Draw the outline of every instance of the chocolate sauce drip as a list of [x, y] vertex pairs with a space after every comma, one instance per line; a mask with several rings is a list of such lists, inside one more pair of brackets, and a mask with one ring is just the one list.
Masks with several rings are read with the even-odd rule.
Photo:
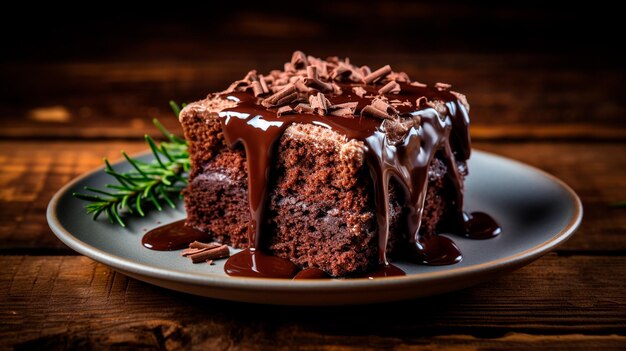
[[[278, 141], [287, 127], [294, 123], [311, 124], [330, 129], [351, 139], [362, 141], [367, 148], [366, 161], [373, 181], [379, 240], [379, 262], [383, 267], [387, 267], [386, 249], [389, 236], [389, 182], [392, 177], [398, 180], [407, 195], [408, 225], [415, 260], [430, 264], [451, 264], [460, 261], [460, 251], [449, 239], [436, 237], [421, 238], [419, 232], [426, 193], [429, 166], [438, 151], [443, 149], [443, 157], [449, 172], [448, 177], [459, 194], [454, 204], [458, 223], [462, 223], [462, 177], [457, 168], [457, 161], [465, 162], [470, 154], [467, 126], [469, 121], [464, 107], [449, 92], [401, 84], [401, 92], [393, 97], [402, 101], [414, 101], [424, 96], [430, 101], [441, 101], [449, 112], [442, 116], [433, 108], [422, 109], [401, 105], [396, 107], [402, 120], [412, 119], [416, 121], [405, 134], [392, 140], [386, 130], [386, 121], [366, 116], [358, 117], [321, 116], [310, 114], [289, 114], [278, 117], [275, 109], [267, 109], [259, 104], [260, 100], [249, 93], [235, 92], [221, 96], [238, 103], [235, 107], [226, 109], [219, 113], [226, 142], [231, 148], [242, 143], [246, 152], [248, 172], [248, 193], [251, 217], [249, 226], [250, 250], [246, 255], [251, 255], [263, 242], [265, 217]], [[371, 103], [373, 96], [377, 95], [377, 86], [362, 86], [368, 92], [362, 98], [352, 93], [351, 85], [340, 84], [343, 94], [326, 96], [331, 103], [358, 102], [355, 115], [359, 115], [361, 109]], [[228, 261], [244, 260], [236, 255]], [[234, 269], [232, 275], [240, 274]]]
[[487, 214], [482, 212], [473, 212], [470, 214], [464, 213], [463, 217], [464, 223], [464, 236], [473, 239], [488, 239], [497, 236], [501, 233], [501, 228], [495, 220]]
[[175, 222], [155, 228], [146, 233], [142, 238], [142, 245], [147, 248], [154, 250], [163, 251], [179, 250], [180, 249], [187, 248], [189, 243], [195, 241], [206, 242], [211, 240], [210, 235], [206, 233], [185, 225], [185, 220], [180, 220]]
[[448, 265], [457, 263], [462, 260], [462, 254], [454, 242], [449, 238], [437, 235], [428, 235], [419, 238], [417, 241], [417, 257], [413, 257], [420, 263], [431, 265]]
[[228, 275], [244, 277], [271, 278], [283, 278], [290, 279], [295, 276], [298, 269], [292, 262], [286, 259], [264, 253], [262, 250], [257, 250], [249, 248], [242, 251], [230, 257], [225, 264], [224, 270]]

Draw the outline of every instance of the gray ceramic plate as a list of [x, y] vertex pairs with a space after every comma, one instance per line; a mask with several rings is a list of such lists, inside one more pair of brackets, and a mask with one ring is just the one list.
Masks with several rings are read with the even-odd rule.
[[[128, 276], [166, 288], [209, 297], [246, 302], [278, 304], [315, 305], [372, 303], [427, 296], [463, 288], [482, 282], [530, 263], [562, 243], [574, 233], [582, 218], [582, 205], [576, 194], [563, 182], [537, 169], [509, 159], [474, 150], [469, 166], [471, 173], [466, 182], [466, 211], [486, 211], [502, 225], [503, 233], [496, 238], [485, 240], [472, 240], [453, 236], [465, 257], [461, 263], [449, 266], [428, 266], [394, 262], [406, 272], [407, 276], [373, 279], [293, 281], [289, 280], [228, 277], [223, 271], [224, 259], [212, 266], [205, 264], [193, 264], [177, 252], [162, 252], [145, 249], [141, 244], [142, 234], [148, 229], [186, 217], [183, 209], [152, 212], [145, 218], [133, 218], [126, 229], [111, 224], [104, 218], [94, 222], [84, 211], [85, 202], [73, 198], [71, 194], [86, 185], [99, 187], [111, 180], [101, 168], [70, 182], [53, 197], [48, 207], [47, 218], [50, 226], [56, 235], [71, 248]], [[122, 169], [130, 167], [125, 161], [114, 166]], [[150, 155], [145, 154], [140, 158], [149, 159]]]

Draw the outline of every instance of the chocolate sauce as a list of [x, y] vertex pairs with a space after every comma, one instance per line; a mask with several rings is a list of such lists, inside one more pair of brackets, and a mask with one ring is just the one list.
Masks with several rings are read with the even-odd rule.
[[[420, 237], [421, 218], [426, 196], [429, 166], [437, 151], [443, 150], [443, 157], [449, 172], [448, 176], [459, 195], [454, 204], [458, 222], [462, 222], [462, 177], [457, 168], [457, 161], [465, 162], [470, 154], [467, 126], [468, 118], [465, 109], [450, 92], [402, 84], [400, 93], [393, 98], [403, 101], [414, 101], [423, 96], [443, 103], [449, 113], [440, 115], [434, 108], [417, 109], [405, 106], [397, 106], [398, 112], [403, 118], [417, 121], [404, 135], [392, 141], [385, 129], [386, 121], [370, 117], [349, 117], [321, 116], [310, 114], [293, 114], [277, 116], [275, 109], [267, 109], [259, 104], [260, 100], [251, 94], [239, 92], [226, 94], [221, 97], [239, 103], [234, 107], [225, 109], [219, 113], [226, 142], [232, 147], [240, 143], [245, 147], [248, 171], [248, 193], [251, 217], [249, 232], [251, 248], [259, 247], [263, 240], [266, 208], [278, 141], [287, 127], [294, 123], [311, 124], [330, 129], [351, 139], [362, 141], [366, 147], [366, 162], [373, 181], [379, 242], [379, 262], [381, 266], [387, 266], [386, 250], [389, 233], [389, 182], [392, 177], [398, 180], [407, 195], [408, 227], [415, 254], [414, 260], [430, 264], [450, 264], [460, 261], [460, 252], [449, 239], [424, 239]], [[373, 99], [359, 97], [352, 93], [351, 86], [343, 83], [341, 95], [327, 95], [331, 103], [358, 102], [355, 115], [359, 115], [361, 109], [370, 103]], [[370, 94], [375, 95], [376, 86], [361, 86]]]
[[325, 272], [319, 269], [315, 268], [310, 268], [299, 271], [293, 278], [294, 280], [309, 279], [331, 279], [332, 277], [330, 276]]
[[473, 212], [470, 214], [464, 213], [463, 217], [465, 230], [463, 234], [465, 236], [472, 239], [488, 239], [497, 236], [501, 233], [501, 228], [495, 220], [487, 214], [482, 212]]
[[417, 256], [412, 259], [417, 259], [417, 262], [432, 265], [448, 265], [457, 263], [462, 260], [462, 254], [454, 242], [449, 238], [437, 235], [427, 235], [419, 238], [416, 245], [417, 249], [416, 252]]
[[271, 278], [283, 278], [290, 279], [296, 275], [298, 269], [291, 261], [264, 253], [260, 250], [248, 248], [230, 257], [225, 264], [224, 270], [228, 275], [244, 277]]
[[180, 220], [166, 225], [160, 226], [147, 232], [142, 238], [142, 245], [147, 248], [160, 251], [167, 251], [183, 249], [188, 247], [188, 244], [194, 241], [208, 241], [211, 239], [208, 234], [185, 225], [185, 220]]

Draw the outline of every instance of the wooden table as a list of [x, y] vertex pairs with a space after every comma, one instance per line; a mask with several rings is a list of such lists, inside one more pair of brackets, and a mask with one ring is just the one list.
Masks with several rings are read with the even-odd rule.
[[449, 81], [470, 97], [473, 121], [472, 133], [475, 148], [517, 159], [552, 173], [572, 186], [584, 201], [584, 222], [571, 240], [535, 263], [498, 279], [465, 290], [434, 297], [382, 305], [323, 308], [280, 307], [242, 304], [196, 297], [159, 288], [126, 277], [65, 247], [51, 232], [45, 220], [46, 205], [56, 190], [73, 178], [100, 165], [103, 156], [118, 160], [120, 150], [134, 152], [146, 149], [141, 135], [155, 132], [149, 117], [156, 117], [173, 130], [180, 130], [168, 111], [167, 100], [191, 101], [244, 75], [249, 67], [270, 68], [287, 57], [281, 52], [258, 59], [230, 59], [224, 54], [214, 54], [210, 60], [160, 61], [84, 61], [49, 63], [17, 63], [1, 68], [1, 85], [8, 86], [0, 102], [0, 347], [26, 350], [103, 347], [137, 349], [285, 349], [366, 350], [392, 347], [415, 350], [464, 349], [544, 349], [597, 350], [626, 349], [626, 209], [611, 207], [611, 203], [626, 200], [626, 96], [620, 67], [595, 66], [553, 55], [446, 54], [358, 55], [352, 60], [376, 66], [386, 61], [424, 82]]

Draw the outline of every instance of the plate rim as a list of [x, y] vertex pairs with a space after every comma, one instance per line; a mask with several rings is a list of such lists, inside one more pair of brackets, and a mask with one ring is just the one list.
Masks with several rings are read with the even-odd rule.
[[[103, 170], [105, 166], [100, 166], [73, 179], [58, 190], [51, 199], [47, 207], [46, 216], [48, 224], [55, 236], [72, 249], [89, 258], [119, 271], [128, 272], [156, 279], [174, 282], [227, 289], [242, 289], [260, 291], [274, 291], [278, 290], [295, 292], [313, 289], [320, 292], [345, 292], [351, 290], [376, 290], [405, 287], [417, 284], [445, 280], [493, 271], [504, 271], [508, 268], [522, 266], [539, 258], [560, 245], [570, 238], [580, 225], [583, 215], [583, 208], [581, 200], [572, 188], [559, 178], [538, 168], [513, 159], [477, 149], [472, 149], [472, 153], [476, 153], [502, 161], [514, 163], [518, 166], [540, 174], [565, 190], [574, 206], [574, 213], [565, 226], [548, 240], [523, 251], [491, 261], [466, 267], [452, 268], [448, 270], [380, 278], [373, 281], [367, 278], [304, 280], [294, 280], [271, 278], [237, 277], [195, 273], [157, 267], [108, 252], [83, 242], [67, 230], [61, 223], [57, 215], [61, 198], [79, 182]], [[133, 158], [149, 155], [150, 150], [133, 154]], [[126, 159], [120, 159], [112, 165], [126, 163]]]

